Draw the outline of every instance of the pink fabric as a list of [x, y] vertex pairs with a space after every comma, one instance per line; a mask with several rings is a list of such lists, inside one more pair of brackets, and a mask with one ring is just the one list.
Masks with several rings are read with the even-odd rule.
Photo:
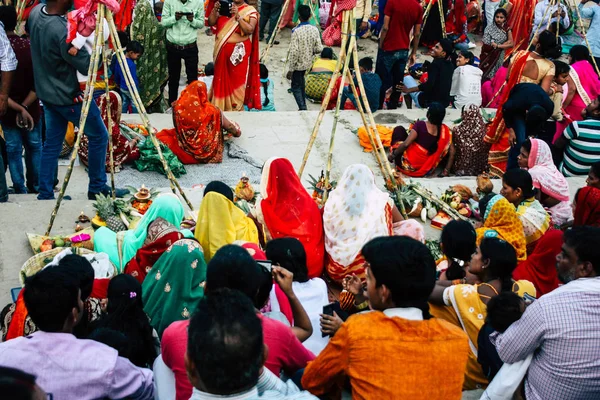
[[539, 139], [530, 139], [532, 144], [528, 160], [528, 168], [533, 181], [533, 186], [549, 196], [560, 201], [569, 201], [569, 187], [567, 181], [554, 165], [550, 148], [547, 143]]
[[[503, 66], [497, 71], [492, 80], [487, 81], [483, 84], [481, 89], [482, 95], [482, 105], [485, 107], [494, 108], [498, 108], [498, 104], [502, 96], [501, 93], [496, 94], [499, 90], [504, 90], [503, 85], [506, 80], [506, 77], [508, 72], [508, 68]], [[492, 102], [489, 106], [490, 100]], [[494, 99], [494, 94], [496, 96]]]
[[[67, 14], [67, 25], [68, 23], [67, 43], [71, 43], [77, 33], [85, 37], [89, 36], [94, 32], [96, 24], [96, 15], [98, 3], [102, 3], [108, 8], [108, 12], [118, 13], [120, 9], [120, 5], [118, 1], [114, 0], [90, 0], [80, 8], [79, 8], [72, 11]], [[81, 5], [82, 1], [77, 3]]]
[[184, 356], [187, 350], [187, 345], [189, 320], [183, 320], [172, 323], [164, 331], [161, 340], [161, 354], [164, 362], [167, 367], [172, 370], [175, 376], [176, 394], [176, 400], [188, 400], [191, 396], [193, 387], [188, 378], [185, 365]]

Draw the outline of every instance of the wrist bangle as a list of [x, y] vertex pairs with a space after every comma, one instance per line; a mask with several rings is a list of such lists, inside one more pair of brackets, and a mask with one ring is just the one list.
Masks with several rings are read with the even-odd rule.
[[369, 304], [368, 301], [365, 301], [362, 303], [354, 306], [360, 311], [361, 311], [368, 308]]
[[24, 110], [28, 110], [28, 106], [27, 106], [23, 104], [19, 104], [24, 108], [26, 109]]

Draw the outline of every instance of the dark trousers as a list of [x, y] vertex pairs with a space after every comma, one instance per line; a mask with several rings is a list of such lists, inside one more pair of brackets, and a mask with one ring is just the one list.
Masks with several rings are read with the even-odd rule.
[[306, 104], [305, 85], [305, 71], [293, 71], [292, 75], [291, 84], [291, 89], [294, 97], [298, 106], [299, 110], [307, 110]]
[[268, 22], [269, 24], [269, 29], [267, 39], [269, 41], [275, 29], [280, 14], [282, 10], [282, 4], [273, 4], [262, 1], [261, 4], [260, 27], [259, 34], [259, 38], [261, 41], [264, 37], [265, 29]]
[[388, 109], [396, 109], [402, 91], [396, 87], [402, 83], [403, 83], [405, 66], [408, 60], [408, 50], [386, 51], [379, 49], [378, 52], [376, 64], [376, 72], [380, 77], [382, 81], [382, 85], [380, 95], [380, 108], [382, 110], [386, 92], [392, 86], [392, 91], [388, 105]]
[[169, 91], [169, 106], [178, 99], [179, 82], [181, 73], [181, 60], [184, 60], [188, 85], [198, 79], [198, 48], [196, 44], [191, 47], [183, 49], [178, 49], [169, 43], [167, 43], [167, 58], [169, 77], [169, 81], [168, 85]]
[[527, 138], [527, 127], [526, 122], [524, 116], [516, 116], [513, 123], [514, 124], [513, 128], [515, 132], [516, 140], [516, 144], [511, 146], [508, 156], [507, 166], [507, 170], [518, 168], [518, 163], [517, 159], [519, 155], [521, 147]]

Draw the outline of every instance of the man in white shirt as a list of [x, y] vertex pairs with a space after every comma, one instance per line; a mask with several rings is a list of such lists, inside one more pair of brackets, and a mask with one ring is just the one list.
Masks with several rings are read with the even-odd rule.
[[[533, 35], [536, 35], [545, 30], [552, 24], [556, 26], [558, 20], [559, 25], [559, 34], [569, 28], [570, 24], [570, 20], [568, 15], [566, 6], [561, 1], [559, 6], [557, 2], [551, 6], [550, 0], [541, 0], [535, 7], [533, 27]], [[550, 10], [546, 10], [550, 7]]]

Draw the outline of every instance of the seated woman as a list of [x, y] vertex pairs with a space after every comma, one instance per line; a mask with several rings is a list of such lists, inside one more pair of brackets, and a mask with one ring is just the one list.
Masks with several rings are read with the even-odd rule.
[[531, 254], [536, 246], [538, 240], [547, 232], [550, 227], [551, 218], [544, 208], [535, 197], [531, 175], [527, 171], [518, 169], [513, 169], [506, 172], [502, 179], [502, 189], [500, 193], [504, 197], [515, 206], [519, 218], [523, 226], [523, 230], [527, 246], [527, 253]]
[[261, 94], [261, 99], [262, 109], [258, 110], [254, 108], [250, 109], [250, 111], [276, 111], [274, 103], [275, 99], [274, 94], [274, 85], [273, 81], [269, 77], [269, 71], [265, 64], [260, 64], [260, 72]]
[[453, 96], [453, 100], [454, 108], [461, 109], [468, 105], [473, 104], [480, 107], [482, 103], [481, 87], [482, 73], [480, 69], [474, 66], [475, 57], [472, 52], [463, 50], [458, 55], [456, 63], [457, 67], [454, 71], [452, 79], [452, 84], [449, 96]]
[[477, 235], [477, 243], [479, 244], [485, 238], [489, 237], [502, 239], [512, 245], [516, 252], [517, 257], [519, 261], [527, 259], [526, 242], [522, 223], [517, 214], [514, 206], [505, 198], [501, 195], [493, 195], [485, 198], [480, 201], [480, 209], [483, 214], [484, 223], [482, 227], [476, 229]]
[[325, 235], [326, 265], [327, 274], [332, 279], [340, 282], [347, 276], [356, 275], [364, 281], [366, 263], [361, 253], [361, 248], [374, 237], [400, 235], [409, 236], [424, 242], [424, 232], [422, 226], [414, 220], [404, 220], [387, 192], [383, 192], [376, 186], [373, 173], [368, 167], [362, 164], [355, 164], [347, 167], [337, 186], [330, 194], [324, 208], [323, 215], [323, 223]]
[[538, 190], [536, 197], [544, 207], [547, 207], [552, 219], [552, 223], [559, 226], [573, 219], [573, 212], [569, 201], [570, 197], [569, 186], [567, 180], [558, 170], [553, 162], [551, 150], [547, 143], [539, 139], [529, 138], [523, 145], [518, 159], [519, 167], [523, 168], [527, 168], [532, 178], [533, 186]]
[[142, 298], [144, 306], [144, 310], [150, 319], [150, 323], [161, 338], [165, 329], [174, 321], [189, 319], [196, 308], [199, 301], [204, 295], [204, 289], [206, 278], [206, 265], [202, 248], [195, 239], [181, 239], [169, 247], [153, 266], [142, 286]]
[[314, 61], [310, 72], [305, 77], [306, 82], [305, 91], [307, 97], [316, 101], [321, 101], [326, 93], [329, 83], [335, 69], [337, 62], [334, 58], [334, 54], [332, 48], [326, 47], [322, 50], [320, 58]]
[[501, 67], [505, 60], [505, 49], [511, 49], [514, 45], [511, 28], [506, 26], [508, 18], [508, 12], [503, 8], [498, 8], [494, 13], [494, 21], [485, 28], [484, 35], [482, 40], [483, 44], [480, 57], [480, 63], [479, 67], [482, 71], [484, 81], [493, 79], [496, 73]]
[[318, 277], [322, 274], [324, 255], [323, 223], [319, 208], [302, 184], [291, 162], [284, 158], [273, 157], [267, 161], [263, 167], [260, 189], [260, 196], [256, 203], [257, 218], [263, 229], [267, 241], [273, 239], [284, 237], [292, 237], [297, 239], [303, 244], [307, 257], [308, 278]]
[[482, 106], [485, 108], [498, 108], [500, 99], [502, 98], [502, 93], [508, 72], [508, 68], [509, 60], [501, 66], [491, 80], [485, 81], [482, 85], [481, 89], [482, 97]]
[[230, 122], [219, 109], [208, 101], [206, 85], [200, 81], [194, 81], [184, 89], [179, 98], [173, 105], [173, 121], [175, 128], [163, 130], [157, 134], [157, 138], [168, 146], [183, 164], [212, 163], [221, 163], [223, 158], [225, 136], [231, 135], [238, 138], [242, 133], [237, 123]]
[[592, 186], [587, 186], [578, 190], [575, 196], [574, 207], [574, 219], [573, 226], [581, 226], [585, 225], [590, 226], [600, 227], [600, 189]]
[[476, 277], [468, 272], [468, 265], [471, 258], [476, 249], [476, 233], [474, 227], [470, 222], [457, 220], [452, 220], [443, 228], [440, 240], [441, 247], [444, 257], [437, 265], [437, 270], [442, 272], [439, 277], [440, 281], [460, 281], [455, 283], [467, 283], [466, 275], [470, 275], [469, 279], [470, 283]]
[[449, 127], [442, 123], [446, 112], [444, 107], [439, 103], [431, 103], [427, 113], [427, 121], [417, 121], [409, 127], [408, 133], [402, 125], [395, 128], [392, 137], [389, 160], [394, 162], [398, 171], [408, 176], [415, 177], [423, 177], [433, 172], [450, 148], [452, 136]]
[[[184, 210], [177, 196], [171, 193], [159, 195], [153, 202], [135, 228], [135, 229], [117, 233], [105, 227], [99, 228], [94, 235], [94, 249], [98, 252], [103, 252], [108, 254], [112, 263], [116, 266], [119, 272], [122, 272], [127, 264], [135, 257], [138, 251], [143, 247], [162, 237], [161, 232], [169, 227], [165, 222], [177, 228], [177, 230], [184, 216]], [[192, 233], [187, 230], [180, 230], [182, 235], [188, 237], [192, 237]], [[145, 271], [145, 265], [143, 265], [139, 271]]]
[[[121, 97], [116, 91], [110, 91], [109, 93], [111, 128], [111, 132], [113, 144], [113, 160], [116, 173], [118, 172], [123, 164], [131, 163], [140, 158], [140, 153], [137, 146], [138, 140], [137, 138], [130, 140], [122, 134], [120, 129], [121, 113]], [[100, 111], [104, 123], [108, 130], [108, 107], [106, 93], [96, 98], [96, 102]], [[88, 165], [88, 140], [87, 135], [83, 135], [78, 153], [81, 162], [86, 166]], [[106, 161], [106, 171], [110, 172], [110, 154], [107, 150]]]
[[213, 181], [206, 186], [203, 199], [201, 204], [195, 231], [195, 236], [203, 248], [206, 262], [209, 262], [214, 254], [224, 245], [231, 244], [238, 240], [258, 244], [259, 242], [259, 236], [257, 227], [253, 220], [247, 216], [244, 212], [233, 203], [233, 191], [228, 186], [221, 182], [217, 181]]
[[489, 147], [483, 141], [486, 131], [486, 125], [484, 121], [479, 107], [473, 104], [465, 106], [462, 110], [462, 121], [452, 129], [452, 142], [450, 147], [448, 161], [443, 171], [443, 176], [448, 176], [452, 171], [458, 176], [476, 176], [484, 172], [487, 165]]
[[585, 45], [576, 45], [571, 48], [569, 52], [569, 61], [571, 68], [569, 72], [568, 89], [568, 93], [563, 102], [563, 107], [566, 118], [561, 122], [557, 123], [557, 128], [554, 137], [554, 141], [561, 136], [565, 128], [573, 121], [579, 121], [583, 120], [582, 111], [596, 98], [600, 95], [600, 81], [596, 72], [591, 62], [589, 50]]
[[[468, 272], [477, 276], [482, 283], [477, 285], [465, 284], [452, 285], [452, 281], [438, 281], [430, 297], [431, 309], [431, 314], [437, 318], [444, 319], [463, 329], [468, 336], [471, 351], [468, 359], [463, 390], [471, 390], [485, 387], [488, 383], [477, 360], [478, 335], [485, 321], [488, 301], [502, 292], [512, 291], [522, 297], [535, 298], [536, 290], [532, 283], [527, 281], [513, 281], [512, 274], [517, 265], [517, 255], [514, 248], [507, 242], [497, 237], [485, 237], [480, 243], [469, 264]], [[507, 207], [513, 207], [505, 200]]]
[[279, 238], [268, 242], [266, 248], [266, 255], [269, 260], [283, 268], [293, 273], [293, 281], [292, 288], [299, 301], [308, 315], [313, 328], [311, 336], [303, 342], [303, 345], [314, 354], [318, 355], [325, 347], [330, 339], [326, 336], [324, 338], [318, 328], [320, 319], [320, 315], [323, 311], [323, 306], [329, 304], [328, 291], [326, 283], [320, 278], [308, 279], [308, 270], [306, 266], [306, 254], [303, 246], [296, 238]]
[[144, 368], [151, 368], [160, 348], [156, 335], [143, 309], [142, 298], [142, 288], [139, 282], [132, 276], [125, 274], [119, 274], [109, 282], [106, 313], [95, 325], [95, 329], [112, 329], [125, 335], [129, 344], [129, 353], [127, 358], [135, 365]]
[[513, 274], [514, 280], [525, 280], [529, 281], [535, 286], [538, 297], [548, 293], [560, 286], [556, 268], [556, 257], [562, 251], [563, 237], [563, 232], [560, 230], [549, 230], [539, 239], [533, 253], [528, 256], [527, 260], [519, 263]]

